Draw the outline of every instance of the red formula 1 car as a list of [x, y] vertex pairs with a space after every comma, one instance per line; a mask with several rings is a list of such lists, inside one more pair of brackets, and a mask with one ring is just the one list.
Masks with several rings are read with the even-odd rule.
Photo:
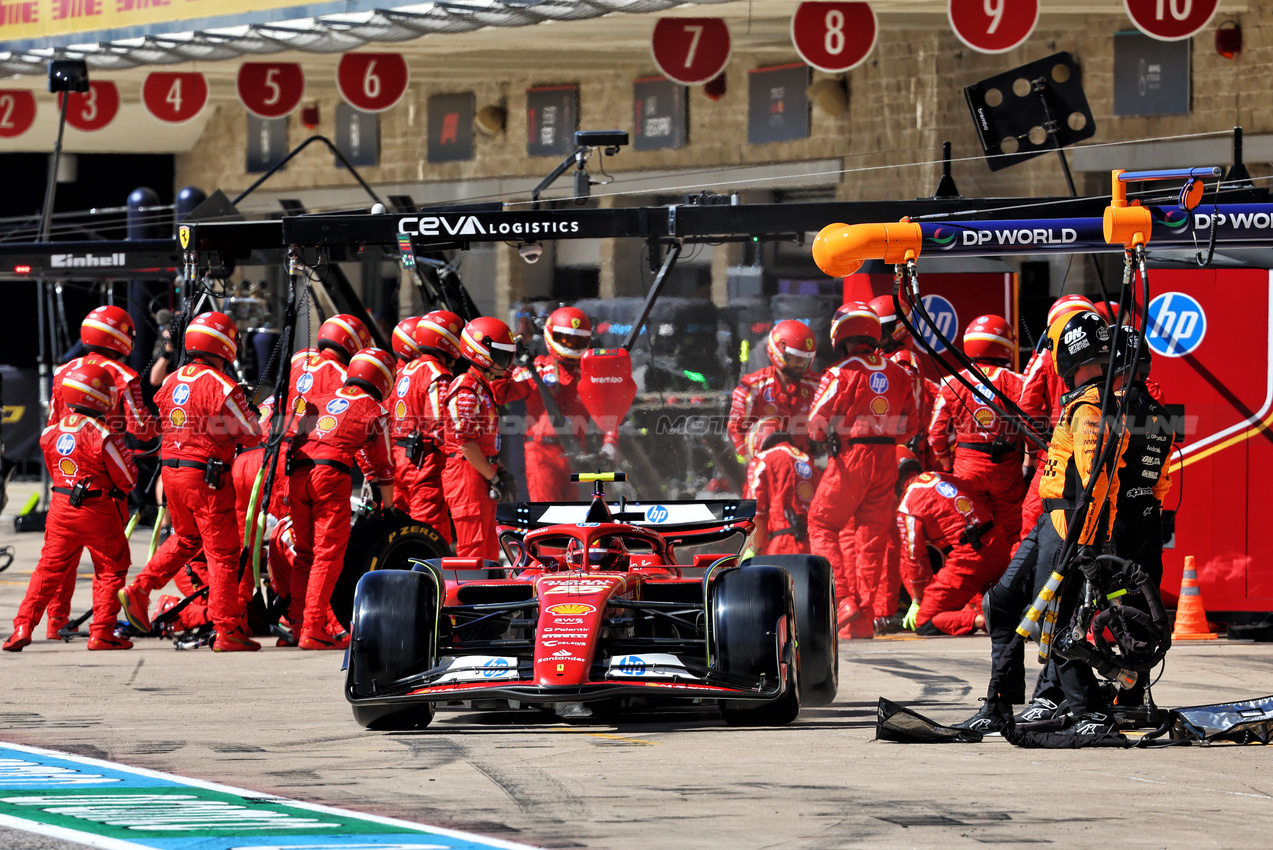
[[[779, 725], [795, 720], [801, 706], [828, 705], [837, 693], [838, 667], [833, 576], [826, 559], [803, 555], [736, 561], [753, 527], [754, 503], [748, 500], [683, 501], [654, 504], [607, 502], [600, 482], [624, 480], [622, 472], [575, 475], [571, 479], [596, 482], [591, 503], [522, 503], [499, 506], [500, 541], [511, 567], [503, 570], [494, 562], [452, 558], [416, 562], [414, 570], [377, 570], [364, 575], [356, 586], [345, 692], [358, 722], [374, 730], [421, 728], [429, 724], [439, 703], [466, 701], [474, 708], [547, 707], [567, 715], [689, 701], [717, 701], [724, 721], [736, 725]], [[717, 553], [678, 558], [677, 550], [716, 548]]]

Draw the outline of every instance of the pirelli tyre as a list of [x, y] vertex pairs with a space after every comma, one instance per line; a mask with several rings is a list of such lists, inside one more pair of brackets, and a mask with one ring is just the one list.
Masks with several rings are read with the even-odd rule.
[[355, 586], [364, 574], [377, 570], [412, 570], [412, 561], [448, 557], [453, 553], [440, 534], [431, 526], [398, 513], [376, 513], [358, 520], [352, 528], [341, 575], [332, 594], [331, 607], [341, 624], [348, 627], [352, 613]]
[[744, 726], [786, 725], [796, 718], [800, 709], [799, 673], [797, 669], [794, 592], [790, 575], [780, 567], [760, 565], [725, 569], [714, 579], [709, 595], [710, 636], [713, 654], [712, 667], [722, 673], [751, 677], [762, 676], [769, 683], [781, 681], [785, 667], [786, 687], [782, 696], [775, 701], [721, 700], [721, 716], [729, 725]]
[[767, 555], [745, 562], [743, 568], [765, 565], [781, 567], [792, 577], [799, 660], [800, 695], [802, 706], [827, 706], [834, 700], [838, 687], [838, 642], [836, 628], [836, 603], [833, 571], [828, 559], [810, 555]]
[[405, 706], [359, 704], [355, 700], [374, 696], [395, 681], [433, 667], [434, 616], [437, 609], [436, 586], [427, 574], [403, 570], [380, 570], [365, 574], [358, 582], [354, 596], [345, 696], [352, 702], [355, 720], [365, 728], [382, 731], [425, 728], [435, 715], [432, 703], [416, 703]]

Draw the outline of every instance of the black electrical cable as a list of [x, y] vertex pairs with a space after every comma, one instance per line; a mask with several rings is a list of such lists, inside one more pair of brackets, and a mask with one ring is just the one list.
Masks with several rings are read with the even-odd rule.
[[978, 375], [996, 397], [1003, 402], [1002, 407], [989, 399], [985, 399], [987, 405], [1004, 417], [1021, 425], [1023, 435], [1039, 448], [1046, 449], [1048, 443], [1047, 436], [1038, 431], [1029, 416], [1011, 399], [989, 381], [979, 368], [946, 338], [928, 312], [921, 299], [914, 297], [918, 287], [915, 264], [912, 259], [906, 264], [904, 273], [900, 265], [895, 272], [893, 295], [894, 305], [898, 318], [911, 334], [941, 366], [970, 391], [980, 394], [979, 389], [963, 376], [960, 370], [951, 367], [917, 328], [907, 315], [900, 298], [901, 285], [904, 275], [913, 288], [909, 293], [911, 305], [955, 359], [964, 365], [967, 370]]

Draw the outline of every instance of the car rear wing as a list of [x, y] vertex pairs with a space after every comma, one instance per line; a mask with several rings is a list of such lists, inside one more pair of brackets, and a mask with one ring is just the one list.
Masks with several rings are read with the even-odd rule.
[[[723, 499], [719, 500], [672, 500], [648, 503], [619, 500], [607, 502], [613, 521], [646, 527], [663, 534], [726, 529], [735, 524], [752, 520], [756, 511], [755, 501], [750, 499]], [[591, 502], [519, 502], [497, 505], [496, 518], [500, 525], [527, 531], [555, 525], [568, 525], [586, 522]]]

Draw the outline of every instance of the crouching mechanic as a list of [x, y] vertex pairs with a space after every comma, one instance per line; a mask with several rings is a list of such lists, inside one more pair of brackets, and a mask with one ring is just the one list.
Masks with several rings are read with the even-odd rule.
[[[898, 487], [903, 493], [896, 518], [901, 538], [902, 571], [913, 600], [903, 625], [922, 635], [965, 635], [985, 626], [982, 610], [982, 593], [997, 581], [1008, 563], [1008, 546], [985, 505], [968, 491], [966, 483], [946, 474], [920, 471], [920, 463], [908, 449], [898, 447]], [[926, 550], [930, 544], [943, 552], [945, 563], [934, 578]]]
[[444, 449], [447, 457], [442, 477], [456, 533], [456, 556], [498, 560], [499, 552], [495, 531], [495, 505], [497, 499], [511, 501], [516, 498], [517, 486], [512, 474], [497, 465], [499, 446], [499, 416], [496, 395], [491, 383], [503, 378], [517, 350], [511, 331], [505, 323], [492, 317], [481, 317], [469, 322], [461, 333], [461, 351], [472, 367], [452, 382], [446, 398]]
[[748, 437], [748, 451], [753, 460], [751, 475], [751, 493], [756, 502], [755, 527], [750, 548], [754, 554], [764, 555], [805, 553], [809, 551], [807, 522], [810, 503], [818, 486], [819, 472], [806, 453], [792, 445], [792, 435], [780, 429], [781, 422], [775, 417], [765, 417], [754, 425]]
[[378, 349], [365, 349], [351, 359], [344, 386], [333, 393], [309, 398], [290, 461], [289, 495], [296, 553], [291, 571], [291, 601], [287, 618], [299, 635], [298, 646], [304, 650], [331, 650], [347, 648], [350, 637], [332, 634], [329, 629], [329, 602], [343, 566], [351, 528], [351, 465], [356, 458], [383, 507], [393, 504], [393, 463], [391, 459], [388, 414], [382, 405], [394, 383], [394, 361], [391, 353]]
[[148, 612], [150, 593], [165, 586], [202, 549], [207, 559], [209, 586], [208, 609], [217, 633], [212, 647], [217, 652], [258, 650], [261, 646], [251, 639], [245, 610], [253, 592], [251, 571], [238, 568], [242, 541], [235, 511], [235, 492], [229, 477], [237, 445], [253, 446], [261, 441], [260, 427], [240, 387], [224, 373], [237, 354], [237, 327], [224, 313], [211, 312], [198, 315], [185, 331], [184, 345], [191, 362], [167, 377], [155, 396], [163, 427], [161, 472], [173, 531], [135, 581], [119, 592], [124, 613], [132, 626], [147, 634], [152, 628]]
[[869, 638], [874, 636], [874, 596], [883, 572], [890, 540], [895, 539], [896, 445], [913, 437], [917, 430], [914, 394], [910, 375], [900, 366], [875, 354], [880, 336], [880, 320], [865, 302], [848, 302], [836, 311], [831, 324], [831, 339], [837, 355], [844, 359], [830, 367], [823, 376], [809, 418], [810, 438], [826, 444], [829, 460], [809, 509], [809, 531], [813, 554], [828, 558], [836, 575], [840, 637]]
[[[1093, 451], [1101, 430], [1100, 418], [1106, 366], [1111, 354], [1110, 330], [1093, 310], [1058, 317], [1046, 335], [1058, 375], [1070, 391], [1061, 398], [1061, 414], [1053, 433], [1038, 490], [1045, 512], [1021, 543], [999, 582], [985, 594], [983, 609], [991, 639], [992, 671], [985, 701], [979, 712], [959, 726], [984, 732], [1002, 731], [1012, 720], [1012, 705], [1025, 702], [1024, 644], [1015, 629], [1049, 577], [1063, 549], [1073, 506], [1094, 474], [1091, 505], [1104, 505], [1112, 482], [1104, 469], [1095, 469]], [[1082, 528], [1077, 531], [1077, 546], [1094, 546], [1101, 542], [1104, 512], [1100, 508], [1086, 512]], [[1090, 668], [1079, 673], [1076, 662], [1064, 662], [1058, 675], [1068, 698], [1071, 689], [1077, 691], [1095, 683]], [[1072, 577], [1061, 588], [1068, 595], [1083, 583]], [[1078, 712], [1084, 712], [1088, 706], [1079, 704]], [[1087, 691], [1078, 701], [1086, 702]]]
[[400, 365], [391, 415], [395, 470], [394, 506], [414, 519], [429, 525], [450, 545], [452, 541], [451, 521], [442, 482], [445, 457], [442, 451], [444, 400], [453, 377], [452, 370], [461, 353], [459, 336], [465, 323], [459, 316], [447, 311], [435, 311], [419, 318], [414, 327], [412, 339], [419, 354], [416, 358]]
[[88, 548], [94, 565], [93, 596], [93, 617], [88, 644], [90, 650], [129, 649], [133, 642], [115, 636], [116, 615], [120, 607], [118, 592], [125, 583], [131, 557], [124, 529], [127, 515], [125, 497], [137, 481], [137, 469], [121, 437], [103, 422], [116, 403], [114, 377], [101, 365], [83, 363], [61, 373], [60, 397], [69, 414], [44, 430], [40, 440], [53, 487], [40, 559], [14, 621], [14, 632], [3, 644], [4, 651], [19, 651], [31, 642], [32, 631], [63, 584], [66, 573], [75, 574], [84, 548]]

